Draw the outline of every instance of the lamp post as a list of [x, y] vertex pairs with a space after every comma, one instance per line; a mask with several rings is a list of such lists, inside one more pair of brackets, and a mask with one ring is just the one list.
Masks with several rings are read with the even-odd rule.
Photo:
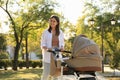
[[95, 20], [93, 18], [90, 20], [89, 21], [91, 28], [91, 38], [93, 38], [93, 33], [92, 29], [93, 31], [93, 26], [95, 22]]
[[[103, 54], [104, 49], [103, 51], [104, 47], [103, 49], [104, 45], [102, 44], [104, 44], [103, 37], [104, 39], [103, 33], [104, 35], [103, 31], [104, 33], [103, 25], [102, 23], [101, 28], [101, 52], [103, 59], [104, 57], [104, 52]], [[102, 73], [104, 73], [104, 58], [102, 61]]]
[[[104, 32], [103, 25], [101, 23], [101, 29], [100, 27], [101, 31], [101, 53], [103, 58], [103, 45], [104, 47], [103, 42], [104, 34], [103, 36]], [[95, 22], [96, 21], [92, 18], [93, 19], [89, 20], [89, 23], [92, 28], [91, 29], [91, 38], [93, 38], [93, 33], [92, 29], [93, 31], [93, 26]], [[102, 60], [102, 73], [104, 73], [104, 60]]]
[[113, 36], [114, 46], [115, 48], [116, 40], [114, 39], [115, 29], [114, 25], [116, 24], [116, 21], [113, 17], [111, 20], [111, 25], [113, 25]]
[[[101, 26], [101, 53], [104, 58], [104, 52], [103, 54], [104, 49], [103, 51], [104, 48], [104, 44], [103, 46], [104, 42], [103, 40], [104, 38], [104, 32], [103, 23]], [[112, 18], [111, 21], [111, 25], [115, 25], [116, 22], [114, 18]], [[104, 60], [102, 60], [102, 73], [104, 73]]]
[[[104, 44], [103, 46], [104, 42], [103, 40], [104, 38], [104, 32], [103, 23], [101, 23], [101, 52], [103, 59], [104, 57], [104, 52], [103, 54], [104, 50], [103, 51], [104, 48]], [[92, 28], [91, 29], [91, 38], [93, 38], [93, 31], [92, 31], [94, 23], [95, 23], [95, 20], [93, 18], [89, 20], [89, 23]], [[111, 25], [115, 25], [116, 22], [114, 18], [112, 18], [111, 21]], [[104, 58], [102, 61], [102, 73], [104, 73]]]
[[[116, 21], [113, 17], [111, 20], [111, 25], [113, 25], [113, 46], [114, 48], [113, 49], [114, 53], [116, 53], [116, 48], [117, 50], [116, 45], [117, 47], [117, 42], [115, 38], [116, 32], [115, 34], [115, 29], [114, 25], [116, 24]], [[118, 66], [116, 62], [113, 63], [117, 66]], [[115, 69], [114, 70], [114, 76], [115, 74]], [[112, 55], [116, 56], [116, 54], [115, 54]], [[114, 65], [113, 68], [115, 68], [115, 67]], [[115, 56], [114, 58], [116, 58]], [[117, 56], [118, 56], [118, 55], [117, 54]]]

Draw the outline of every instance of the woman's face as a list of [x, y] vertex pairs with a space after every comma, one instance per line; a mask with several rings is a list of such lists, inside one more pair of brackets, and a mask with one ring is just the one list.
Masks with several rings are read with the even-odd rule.
[[56, 28], [56, 26], [58, 23], [55, 18], [51, 18], [49, 21], [49, 23], [52, 28]]

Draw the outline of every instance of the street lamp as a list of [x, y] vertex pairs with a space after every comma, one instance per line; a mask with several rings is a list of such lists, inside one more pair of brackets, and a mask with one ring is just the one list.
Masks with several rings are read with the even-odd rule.
[[113, 17], [111, 20], [111, 25], [115, 25], [116, 21]]
[[[101, 27], [101, 44], [102, 42], [101, 47], [101, 52], [103, 57], [104, 57], [103, 53], [104, 55], [103, 50], [104, 52], [103, 48], [104, 49], [103, 45], [104, 47], [103, 43], [104, 44], [103, 38], [104, 38], [103, 34], [104, 36], [104, 29], [102, 24]], [[116, 22], [114, 18], [112, 18], [111, 21], [111, 25], [115, 25]], [[102, 73], [104, 73], [104, 60], [102, 60]]]
[[94, 25], [95, 21], [93, 18], [90, 20], [88, 21], [90, 21], [90, 25]]
[[[103, 42], [104, 35], [103, 37], [104, 31], [103, 26], [101, 22], [101, 29], [100, 27], [101, 31], [101, 53], [103, 58], [103, 45], [104, 47]], [[93, 18], [90, 20], [89, 21], [90, 26], [92, 26], [91, 31], [91, 38], [93, 38], [93, 33], [92, 29], [95, 22], [95, 20]], [[102, 60], [102, 73], [104, 73], [104, 60]]]
[[[116, 21], [113, 17], [111, 20], [111, 25], [115, 26], [114, 25], [116, 24]], [[113, 33], [115, 32], [115, 27], [113, 27]]]
[[89, 21], [91, 28], [91, 38], [93, 38], [93, 33], [92, 29], [93, 31], [93, 26], [95, 22], [95, 20], [93, 18], [89, 20]]
[[[103, 56], [104, 52], [104, 49], [103, 51], [104, 48], [104, 44], [103, 46], [104, 42], [103, 40], [104, 38], [104, 30], [103, 23], [101, 23], [101, 53], [104, 58], [104, 54]], [[91, 29], [91, 38], [93, 38], [93, 31], [92, 31], [94, 23], [95, 23], [95, 20], [93, 18], [89, 20], [89, 24], [92, 28]], [[113, 18], [109, 21], [111, 21], [111, 25], [115, 25], [116, 24], [116, 20]], [[104, 73], [104, 60], [102, 60], [102, 73]]]

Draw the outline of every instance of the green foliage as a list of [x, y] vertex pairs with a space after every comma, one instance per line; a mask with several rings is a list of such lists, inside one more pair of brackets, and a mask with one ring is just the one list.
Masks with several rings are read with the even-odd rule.
[[26, 66], [26, 62], [23, 60], [18, 60], [18, 67], [20, 67], [20, 69], [21, 69]]
[[0, 50], [6, 50], [6, 42], [5, 35], [1, 34], [0, 35]]
[[[3, 67], [6, 71], [8, 67], [12, 67], [12, 62], [14, 61], [7, 59], [1, 59], [0, 62], [0, 67]], [[30, 60], [29, 63], [29, 67], [34, 67], [32, 68], [40, 67], [41, 69], [42, 65], [42, 61], [40, 60]], [[21, 70], [23, 67], [26, 67], [26, 61], [24, 60], [18, 60], [18, 66]]]
[[[118, 20], [120, 20], [120, 13], [119, 8], [120, 4], [120, 0], [109, 0], [109, 3], [108, 0], [93, 0], [91, 3], [91, 0], [85, 1], [85, 6], [83, 7], [85, 7], [83, 12], [85, 17], [84, 16], [83, 22], [81, 18], [80, 18], [78, 22], [79, 26], [77, 29], [77, 32], [78, 30], [80, 34], [81, 32], [88, 35], [89, 38], [89, 32], [90, 34], [92, 30], [93, 36], [93, 38], [92, 38], [100, 47], [102, 50], [102, 45], [101, 47], [102, 41], [102, 37], [103, 35], [103, 48], [104, 52], [103, 50], [104, 55], [102, 56], [111, 55], [110, 61], [109, 61], [112, 68], [114, 68], [114, 69], [119, 67], [120, 62], [119, 58], [120, 60], [120, 52], [119, 54], [120, 50], [120, 23], [118, 23]], [[85, 21], [87, 22], [89, 22], [85, 19], [89, 17], [94, 18], [95, 21], [94, 28], [93, 27], [91, 31], [90, 28], [90, 26], [88, 24], [82, 25]], [[111, 25], [111, 20], [113, 17], [116, 21], [116, 24], [115, 25]], [[114, 6], [114, 5], [116, 5], [115, 9]], [[102, 30], [103, 30], [103, 34], [102, 35]], [[95, 3], [99, 3], [99, 5], [97, 4]]]
[[[29, 63], [29, 67], [33, 67], [34, 68], [38, 67], [42, 67], [42, 61], [40, 60], [30, 60]], [[19, 66], [21, 70], [23, 67], [26, 67], [26, 61], [24, 60], [19, 60], [18, 63], [18, 68]]]
[[[17, 1], [8, 0], [4, 2], [4, 5], [0, 6], [3, 10], [7, 13], [11, 23], [10, 22], [10, 27], [13, 33], [15, 41], [15, 52], [16, 50], [14, 57], [13, 69], [16, 70], [17, 70], [17, 64], [19, 53], [20, 47], [25, 37], [25, 41], [28, 37], [27, 35], [26, 37], [26, 33], [29, 33], [33, 31], [31, 30], [35, 30], [38, 29], [42, 27], [45, 27], [48, 20], [51, 15], [55, 13], [54, 8], [55, 3], [51, 2], [53, 1], [38, 0], [32, 1], [34, 0], [29, 0], [25, 1], [27, 0], [22, 1], [20, 0], [21, 1], [15, 0]], [[14, 4], [18, 6], [17, 7], [20, 9], [12, 10], [13, 8], [14, 8]], [[27, 47], [29, 45], [26, 45], [26, 46]], [[10, 10], [8, 9], [12, 9]], [[27, 41], [25, 42], [27, 43]], [[4, 6], [6, 7], [3, 7]]]
[[120, 55], [119, 51], [115, 51], [111, 56], [110, 63], [109, 63], [111, 68], [116, 69], [118, 69], [120, 66]]
[[0, 0], [0, 6], [2, 6], [4, 2], [3, 0]]
[[11, 67], [12, 63], [9, 59], [1, 59], [0, 62], [0, 67], [4, 67], [5, 70], [7, 70], [7, 67]]
[[31, 67], [35, 68], [38, 67], [42, 67], [42, 62], [39, 60], [33, 60], [31, 64]]
[[4, 51], [0, 51], [0, 59], [8, 59], [9, 57], [8, 53]]

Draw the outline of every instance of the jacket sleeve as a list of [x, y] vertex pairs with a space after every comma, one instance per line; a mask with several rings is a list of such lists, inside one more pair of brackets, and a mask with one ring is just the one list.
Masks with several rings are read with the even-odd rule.
[[46, 34], [45, 30], [42, 34], [41, 39], [41, 50], [43, 46], [46, 46]]
[[64, 35], [62, 31], [60, 31], [60, 39], [61, 37], [60, 41], [61, 43], [60, 48], [63, 47], [64, 47]]

